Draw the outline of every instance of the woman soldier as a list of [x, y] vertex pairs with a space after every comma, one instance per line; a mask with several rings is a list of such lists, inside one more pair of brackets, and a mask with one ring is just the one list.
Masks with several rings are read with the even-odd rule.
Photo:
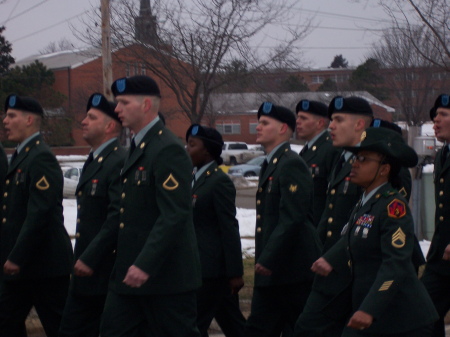
[[221, 135], [217, 130], [193, 123], [186, 133], [187, 150], [197, 172], [193, 176], [192, 194], [193, 218], [199, 250], [202, 270], [202, 286], [197, 295], [198, 327], [202, 337], [208, 336], [207, 331], [214, 316], [224, 332], [228, 336], [243, 336], [245, 320], [239, 308], [238, 292], [243, 286], [243, 267], [239, 227], [236, 217], [235, 199], [236, 191], [233, 183], [227, 175], [217, 166], [223, 163], [221, 156], [223, 141]]
[[[344, 305], [350, 305], [352, 314], [342, 336], [413, 337], [422, 337], [431, 336], [430, 328], [438, 317], [435, 309], [425, 289], [418, 279], [411, 260], [414, 241], [414, 224], [407, 202], [399, 192], [393, 188], [391, 182], [396, 181], [401, 167], [413, 167], [418, 163], [418, 157], [414, 150], [407, 145], [399, 134], [384, 128], [368, 128], [362, 136], [360, 147], [349, 147], [345, 149], [355, 153], [355, 157], [350, 175], [351, 181], [364, 189], [363, 196], [354, 209], [347, 224], [343, 230], [343, 236], [339, 242], [321, 258], [313, 264], [313, 271], [326, 277], [333, 270], [334, 258], [344, 256], [338, 252], [345, 249], [353, 278], [347, 289], [347, 293], [337, 297], [335, 301], [340, 301]], [[334, 310], [346, 310], [341, 306], [333, 303]]]

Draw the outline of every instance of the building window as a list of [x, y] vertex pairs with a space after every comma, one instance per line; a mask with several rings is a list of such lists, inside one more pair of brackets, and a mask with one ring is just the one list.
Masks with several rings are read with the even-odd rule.
[[241, 134], [241, 128], [240, 121], [221, 121], [216, 123], [216, 129], [222, 134]]
[[249, 123], [249, 134], [256, 134], [257, 132], [256, 133], [256, 128], [258, 124], [258, 122], [257, 121], [253, 121]]
[[134, 65], [134, 75], [139, 75], [139, 69], [138, 71], [139, 67], [139, 65], [140, 64], [136, 63]]
[[131, 73], [130, 75], [130, 66], [127, 62], [125, 72], [126, 72], [125, 76], [128, 77], [130, 77]]
[[312, 83], [320, 84], [323, 83], [324, 79], [324, 77], [323, 76], [315, 75], [311, 77], [312, 81]]
[[146, 75], [146, 71], [145, 64], [141, 64], [141, 75]]

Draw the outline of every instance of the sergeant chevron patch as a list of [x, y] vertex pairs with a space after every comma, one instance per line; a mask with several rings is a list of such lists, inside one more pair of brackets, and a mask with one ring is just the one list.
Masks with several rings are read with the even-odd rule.
[[405, 245], [406, 241], [406, 236], [404, 232], [403, 232], [401, 228], [397, 228], [399, 229], [392, 235], [392, 246], [396, 248], [401, 248]]

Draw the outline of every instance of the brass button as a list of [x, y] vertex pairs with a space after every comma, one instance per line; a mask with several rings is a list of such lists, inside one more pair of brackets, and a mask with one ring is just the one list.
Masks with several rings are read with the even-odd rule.
[[125, 193], [122, 193], [121, 198], [124, 199], [125, 197]]
[[141, 181], [138, 181], [137, 183], [138, 187], [141, 183]]
[[2, 221], [2, 223], [6, 223], [7, 219], [5, 218], [3, 218]]
[[80, 234], [78, 231], [75, 236], [75, 238], [80, 238]]
[[124, 212], [124, 208], [121, 208], [120, 211], [121, 214], [125, 213]]
[[348, 260], [348, 265], [351, 269], [352, 266], [352, 264], [351, 260]]
[[439, 205], [439, 208], [443, 208], [443, 204], [441, 202]]
[[9, 185], [10, 184], [10, 180], [8, 178], [5, 183], [7, 184], [5, 185]]
[[79, 206], [78, 204], [77, 209], [80, 210], [81, 208], [80, 204]]
[[259, 193], [260, 191], [260, 194], [263, 190], [261, 186], [258, 190]]
[[82, 191], [79, 191], [78, 196], [82, 196]]
[[445, 191], [440, 191], [439, 194], [439, 196], [443, 196], [444, 192]]
[[120, 227], [119, 225], [120, 229], [122, 229], [124, 228], [124, 223], [120, 223]]
[[258, 232], [256, 233], [260, 233], [262, 230], [262, 228], [261, 227], [257, 227], [256, 231]]
[[126, 177], [123, 181], [124, 185], [127, 181], [127, 178]]
[[261, 219], [261, 215], [258, 214], [257, 217], [258, 221], [259, 220]]
[[331, 224], [333, 222], [333, 218], [331, 217], [328, 218], [328, 223]]
[[331, 195], [334, 195], [336, 192], [335, 188], [334, 190], [333, 188], [330, 192]]
[[8, 193], [6, 191], [4, 194], [4, 197], [7, 197], [8, 195]]
[[444, 219], [443, 215], [442, 217], [441, 215], [439, 218], [440, 221], [443, 221]]
[[261, 201], [259, 200], [257, 200], [256, 204], [259, 205], [261, 204]]
[[331, 237], [332, 235], [332, 231], [328, 231], [327, 233], [327, 237]]
[[332, 209], [333, 208], [333, 204], [331, 202], [329, 205], [329, 209]]
[[440, 183], [444, 183], [444, 178], [441, 178], [440, 181]]
[[5, 205], [3, 205], [3, 210], [6, 210], [7, 208], [7, 206]]
[[78, 225], [80, 223], [80, 219], [78, 217], [76, 221], [77, 223]]

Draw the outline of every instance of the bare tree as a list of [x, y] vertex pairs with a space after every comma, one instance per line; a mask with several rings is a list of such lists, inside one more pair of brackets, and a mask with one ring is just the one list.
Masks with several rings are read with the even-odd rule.
[[[391, 17], [396, 28], [409, 40], [412, 47], [416, 49], [421, 56], [437, 66], [441, 67], [450, 73], [450, 4], [448, 0], [379, 0], [380, 3]], [[416, 34], [418, 27], [422, 27], [421, 35], [429, 41], [426, 47], [431, 49], [433, 57], [430, 57], [430, 50], [424, 49], [424, 45], [417, 40], [420, 40]]]
[[75, 49], [73, 43], [66, 38], [61, 38], [59, 41], [55, 42], [51, 42], [45, 47], [38, 51], [42, 55], [56, 52], [60, 51], [71, 50]]
[[[113, 2], [111, 29], [112, 33], [111, 42], [117, 48], [126, 48], [128, 54], [144, 65], [146, 69], [163, 81], [173, 92], [184, 114], [192, 122], [200, 122], [208, 108], [208, 102], [212, 93], [225, 86], [249, 76], [252, 72], [261, 71], [275, 65], [279, 67], [288, 67], [299, 62], [295, 55], [300, 55], [298, 44], [310, 31], [311, 18], [302, 20], [294, 9], [296, 0], [172, 0], [168, 1], [156, 0], [152, 2], [150, 21], [143, 22], [141, 18], [143, 13], [139, 13], [136, 2], [123, 0]], [[95, 46], [99, 46], [99, 17], [97, 11], [85, 21], [84, 29], [75, 30], [75, 34], [83, 41]], [[241, 60], [251, 71], [229, 72], [230, 63], [237, 59]], [[272, 48], [265, 48], [270, 36], [276, 36], [277, 44]], [[143, 36], [138, 28], [144, 25], [149, 33]], [[274, 30], [275, 26], [279, 27], [275, 34]]]
[[385, 86], [389, 88], [390, 93], [398, 102], [400, 109], [399, 115], [411, 126], [419, 126], [429, 119], [428, 111], [437, 95], [445, 90], [450, 83], [450, 75], [437, 66], [440, 55], [434, 54], [433, 41], [429, 40], [427, 35], [424, 33], [425, 27], [416, 27], [414, 32], [415, 40], [413, 41], [401, 30], [396, 27], [384, 31], [381, 41], [374, 46], [372, 57], [378, 60], [382, 68], [382, 73], [385, 82]]

